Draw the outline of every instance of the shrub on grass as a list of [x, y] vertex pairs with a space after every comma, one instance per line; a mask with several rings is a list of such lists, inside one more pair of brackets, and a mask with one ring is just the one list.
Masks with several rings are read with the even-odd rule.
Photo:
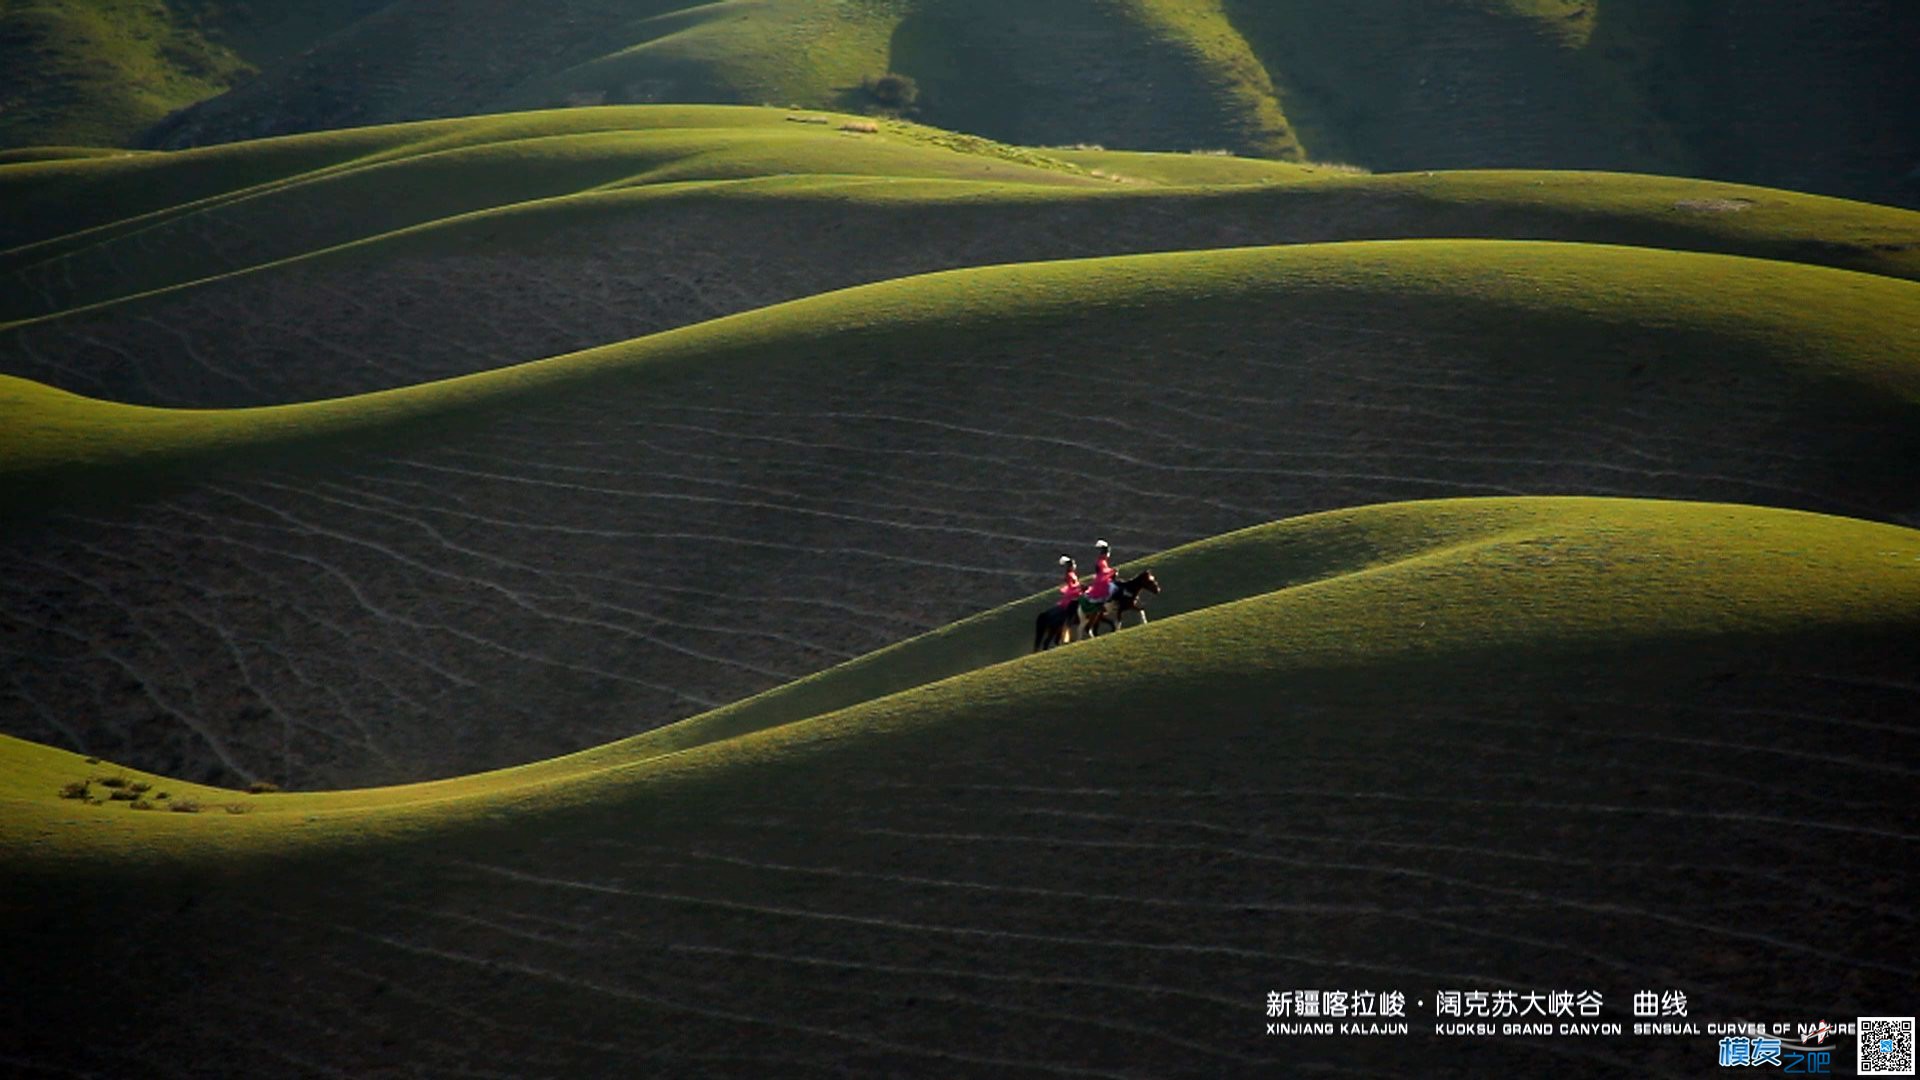
[[89, 788], [87, 780], [69, 782], [60, 789], [60, 797], [64, 799], [72, 799], [85, 800], [89, 798]]
[[171, 803], [169, 809], [174, 812], [187, 813], [199, 813], [202, 808], [199, 802], [189, 799], [184, 799]]
[[246, 790], [251, 794], [277, 793], [282, 789], [276, 784], [266, 781], [256, 781], [248, 785]]
[[892, 72], [875, 76], [869, 76], [861, 83], [861, 90], [870, 101], [882, 109], [897, 113], [909, 112], [917, 106], [920, 92], [917, 83], [911, 77]]

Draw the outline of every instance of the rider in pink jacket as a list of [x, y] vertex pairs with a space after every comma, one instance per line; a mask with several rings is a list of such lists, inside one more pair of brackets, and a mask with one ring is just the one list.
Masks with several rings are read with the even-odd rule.
[[1078, 601], [1082, 594], [1083, 590], [1076, 572], [1074, 560], [1070, 556], [1062, 554], [1060, 558], [1060, 564], [1064, 569], [1063, 581], [1059, 589], [1060, 598], [1056, 606], [1063, 608], [1070, 607]]
[[1099, 552], [1095, 568], [1095, 580], [1084, 592], [1087, 600], [1103, 603], [1111, 598], [1113, 592], [1116, 573], [1110, 561], [1110, 545], [1104, 539], [1096, 540], [1096, 548]]

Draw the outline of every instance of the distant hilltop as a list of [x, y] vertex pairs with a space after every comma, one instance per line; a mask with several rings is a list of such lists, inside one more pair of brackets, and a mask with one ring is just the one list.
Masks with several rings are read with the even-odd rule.
[[355, 0], [316, 13], [289, 2], [223, 6], [180, 0], [132, 11], [116, 0], [79, 0], [67, 6], [0, 13], [0, 148], [60, 144], [178, 147], [352, 126], [530, 108], [666, 102], [767, 104], [891, 114], [1026, 145], [1095, 144], [1128, 149], [1218, 149], [1286, 160], [1348, 162], [1377, 171], [1487, 167], [1607, 169], [1734, 180], [1909, 206], [1920, 205], [1920, 73], [1907, 44], [1920, 39], [1920, 6], [1888, 0], [1811, 4], [1764, 0], [1733, 6], [1690, 0], [1130, 0], [1017, 4], [1004, 0], [771, 0], [746, 7], [667, 0], [563, 0], [531, 6]]

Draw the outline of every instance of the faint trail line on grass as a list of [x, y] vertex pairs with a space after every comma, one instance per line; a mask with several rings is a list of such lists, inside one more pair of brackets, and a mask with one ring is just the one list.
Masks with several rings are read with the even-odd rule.
[[[384, 992], [405, 998], [423, 1007], [444, 1013], [479, 1027], [508, 1033], [516, 1037], [609, 1053], [644, 1055], [647, 1051], [619, 1043], [590, 1041], [557, 1035], [546, 1029], [504, 1023], [490, 1015], [459, 1007], [445, 1000], [443, 996], [414, 990], [402, 981], [391, 980], [342, 962], [322, 951], [314, 957], [317, 962], [345, 974], [385, 987]], [[281, 918], [286, 917], [276, 912], [271, 914]]]
[[[363, 607], [381, 617], [411, 629], [438, 631], [479, 646], [532, 663], [561, 668], [648, 688], [671, 698], [714, 709], [720, 704], [687, 692], [627, 675], [525, 652], [443, 623], [426, 623], [400, 616], [371, 603], [349, 575], [321, 559], [246, 543], [217, 533], [185, 535], [210, 542], [231, 544], [266, 554], [313, 565], [345, 585]], [[302, 531], [297, 527], [280, 527], [248, 522], [248, 527], [304, 538], [321, 535], [384, 552], [382, 547], [323, 531], [317, 534]], [[214, 525], [213, 518], [186, 511], [182, 507], [181, 512]], [[440, 574], [451, 579], [491, 585], [457, 575]], [[169, 531], [148, 525], [131, 526], [163, 533]], [[478, 687], [473, 681], [448, 675], [471, 687]], [[540, 612], [523, 604], [518, 604], [536, 615]], [[431, 666], [426, 660], [414, 656], [424, 666]], [[492, 589], [505, 593], [503, 588], [493, 584]], [[291, 522], [297, 520], [274, 511]], [[262, 506], [249, 498], [242, 501]]]
[[[915, 839], [982, 843], [1033, 844], [1097, 849], [1225, 854], [1252, 861], [1276, 863], [1314, 870], [1342, 870], [1421, 880], [1596, 914], [1620, 915], [1668, 924], [1713, 935], [1760, 942], [1784, 950], [1832, 960], [1834, 952], [1769, 935], [1739, 931], [1618, 904], [1584, 901], [1527, 890], [1503, 887], [1404, 866], [1329, 861], [1276, 854], [1235, 847], [1194, 843], [1176, 844], [1133, 841], [1075, 839], [1056, 836], [930, 832], [893, 829], [839, 827], [845, 832]], [[1242, 836], [1249, 834], [1204, 822], [1159, 821], [1108, 815], [1063, 815], [1160, 824]], [[1901, 975], [1911, 974], [1916, 970], [1865, 959], [1846, 957], [1848, 963]], [[1397, 912], [1381, 911], [1381, 918], [1400, 918]]]
[[1158, 907], [1169, 907], [1224, 911], [1256, 911], [1273, 914], [1370, 915], [1398, 918], [1398, 911], [1372, 904], [1269, 903], [1251, 899], [1238, 901], [1192, 901], [1136, 895], [1090, 893], [1033, 886], [1022, 886], [891, 874], [832, 867], [806, 866], [759, 861], [694, 849], [689, 852], [696, 858], [759, 870], [838, 878], [869, 880], [891, 884], [925, 886], [934, 888], [1016, 894], [1076, 901], [1092, 901]]
[[[1776, 783], [1729, 773], [1628, 761], [1590, 759], [1585, 766], [1595, 769], [1609, 768], [1643, 776], [1648, 775], [1674, 776], [1692, 780], [1712, 781], [1716, 784], [1744, 788], [1777, 796], [1780, 789]], [[1443, 751], [1460, 749], [1460, 744], [1443, 739], [1419, 737], [1396, 731], [1353, 733], [1354, 741], [1369, 740], [1415, 746], [1427, 746]], [[1483, 757], [1498, 755], [1510, 758], [1553, 759], [1551, 754], [1522, 746], [1477, 743], [1472, 752]], [[1796, 791], [1796, 796], [1803, 801], [1816, 801], [1827, 806], [1857, 809], [1876, 809], [1884, 804], [1880, 800], [1864, 801]], [[1487, 778], [1505, 778], [1528, 782], [1538, 780], [1538, 770], [1523, 768], [1497, 769], [1487, 766], [1480, 773]], [[1358, 755], [1311, 755], [1314, 760], [1353, 762], [1365, 759]], [[1539, 730], [1548, 732], [1573, 729], [1542, 726]]]
[[[1494, 806], [1522, 809], [1546, 809], [1621, 815], [1644, 814], [1652, 816], [1722, 820], [1751, 824], [1778, 825], [1920, 843], [1920, 835], [1863, 826], [1752, 814], [1594, 803], [1569, 803], [1539, 800], [1505, 800], [1433, 795], [1412, 795], [1390, 792], [1359, 792], [1304, 788], [1233, 789], [1216, 793], [1184, 789], [1063, 789], [1040, 786], [942, 783], [938, 786], [968, 789], [1118, 795], [1149, 793], [1184, 795], [1275, 795], [1360, 801], [1426, 802], [1461, 805]], [[926, 785], [874, 781], [868, 786], [916, 789]]]
[[1139, 1080], [1131, 1073], [1086, 1069], [1050, 1063], [995, 1058], [955, 1053], [887, 1040], [859, 1033], [708, 1007], [637, 992], [508, 960], [494, 960], [417, 944], [336, 923], [335, 930], [411, 954], [483, 969], [515, 971], [525, 976], [673, 1012], [681, 1012], [729, 1022], [777, 1028], [934, 1060], [948, 1060], [993, 1067], [1030, 1069], [1065, 1076], [1097, 1077], [1103, 1080]]
[[[1244, 1062], [1265, 1061], [1189, 1040], [1151, 1027], [1126, 1024], [1093, 1016], [1045, 1011], [959, 994], [936, 994], [921, 988], [916, 990], [916, 997], [1055, 1022], [1098, 1028], [1151, 1039], [1209, 1055]], [[478, 925], [510, 936], [552, 945], [583, 956], [592, 954], [596, 949], [591, 941], [568, 942], [549, 936], [516, 929], [462, 913], [444, 912], [402, 905], [383, 905], [393, 909], [433, 919], [442, 919]], [[884, 997], [882, 992], [870, 990], [856, 990], [842, 986], [837, 991]], [[674, 982], [687, 985], [688, 979], [675, 977]]]
[[[82, 635], [55, 624], [42, 628], [70, 638], [92, 650], [93, 655], [104, 658], [120, 669], [154, 707], [178, 721], [187, 730], [199, 738], [234, 775], [250, 780], [258, 779], [256, 775], [239, 765], [225, 744], [199, 718], [184, 711], [162, 698], [149, 679], [144, 677], [137, 667], [114, 650], [88, 640]], [[26, 559], [30, 563], [55, 572], [103, 594], [110, 605], [121, 610], [131, 622], [136, 622], [123, 602], [82, 575], [38, 559]], [[177, 673], [183, 673], [177, 656], [141, 624], [139, 632], [173, 661]], [[200, 708], [190, 684], [186, 693], [195, 708]]]
[[1117, 983], [1077, 976], [1017, 974], [1013, 973], [906, 965], [880, 964], [848, 959], [730, 949], [714, 946], [668, 943], [665, 950], [700, 955], [722, 955], [785, 963], [842, 968], [918, 977], [930, 976], [963, 980], [1028, 984], [1039, 987], [1082, 986], [1090, 989], [1122, 991], [1167, 997], [1185, 997], [1211, 1004], [1240, 1009], [1247, 1007], [1245, 1000], [1206, 993], [1200, 990], [1155, 984]]
[[455, 861], [455, 865], [524, 882], [633, 898], [708, 907], [758, 914], [868, 926], [891, 932], [918, 932], [989, 939], [1180, 954], [1215, 955], [1272, 961], [1303, 962], [1361, 970], [1519, 986], [1478, 974], [1447, 973], [1321, 957], [1268, 953], [1231, 946], [1170, 943], [1153, 943], [918, 923], [874, 917], [769, 906], [687, 894], [651, 892], [598, 883], [572, 881], [476, 863]]
[[[512, 655], [512, 651], [472, 637], [450, 627], [410, 619], [387, 610], [368, 599], [350, 575], [318, 558], [247, 542], [215, 532], [203, 534], [157, 526], [143, 522], [128, 522], [120, 527], [159, 535], [227, 545], [275, 559], [285, 559], [312, 566], [341, 585], [362, 608], [385, 622], [419, 631], [440, 632]], [[423, 666], [451, 682], [469, 689], [480, 689], [478, 683], [437, 666], [414, 653], [405, 653]], [[183, 510], [183, 514], [211, 525], [218, 524], [209, 517]], [[111, 524], [74, 515], [73, 520], [104, 527]]]
[[409, 463], [417, 468], [441, 471], [502, 482], [560, 489], [586, 494], [611, 496], [624, 499], [652, 500], [770, 511], [887, 529], [966, 534], [986, 539], [1016, 543], [1039, 543], [1035, 538], [950, 524], [922, 524], [894, 519], [874, 518], [751, 500], [735, 500], [716, 497], [587, 486], [506, 474], [480, 472], [416, 461]]
[[[70, 748], [79, 753], [91, 755], [88, 743], [77, 731], [69, 726], [53, 711], [42, 702], [14, 675], [10, 674], [7, 696], [26, 702], [36, 716], [58, 737], [64, 738]], [[5, 650], [6, 654], [22, 661], [22, 671], [26, 661], [41, 659], [11, 650]]]
[[1604, 729], [1573, 727], [1562, 724], [1546, 725], [1521, 721], [1506, 721], [1477, 716], [1464, 716], [1458, 721], [1465, 724], [1531, 731], [1549, 731], [1573, 733], [1597, 738], [1652, 742], [1697, 747], [1718, 751], [1731, 751], [1774, 755], [1841, 766], [1862, 771], [1890, 773], [1910, 777], [1920, 777], [1920, 769], [1907, 768], [1893, 764], [1879, 764], [1860, 759], [1810, 752], [1792, 748], [1642, 732], [1627, 732]]
[[[567, 601], [587, 608], [598, 608], [647, 619], [655, 625], [724, 634], [740, 633], [727, 627], [678, 622], [588, 596], [579, 589], [568, 587], [565, 595], [522, 592], [496, 582], [443, 572], [453, 580], [480, 584], [515, 598], [516, 605], [536, 616], [557, 621], [612, 630], [668, 651], [787, 682], [799, 676], [791, 672], [779, 672], [696, 650], [638, 630], [612, 623], [556, 614], [534, 605], [533, 600], [553, 602]], [[534, 579], [548, 582], [557, 575], [535, 566], [452, 543], [424, 520], [316, 491], [305, 491], [263, 480], [255, 482], [297, 497], [307, 496], [393, 520], [422, 531], [447, 550], [525, 574]], [[769, 631], [749, 631], [748, 635], [777, 640], [802, 648], [818, 648], [808, 643]], [[429, 568], [393, 551], [392, 556], [419, 570]], [[384, 546], [365, 541], [377, 550], [389, 552]], [[338, 487], [324, 481], [315, 487]], [[366, 497], [392, 501], [368, 492]]]

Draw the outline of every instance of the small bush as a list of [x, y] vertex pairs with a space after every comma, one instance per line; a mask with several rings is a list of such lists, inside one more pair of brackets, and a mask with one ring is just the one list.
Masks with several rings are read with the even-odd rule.
[[278, 785], [267, 781], [256, 781], [248, 785], [246, 790], [251, 794], [278, 793], [281, 789]]
[[87, 800], [90, 795], [88, 782], [83, 780], [68, 783], [60, 789], [60, 797], [64, 799], [72, 799]]
[[902, 113], [910, 111], [916, 107], [920, 92], [916, 82], [910, 76], [889, 72], [878, 76], [870, 76], [863, 80], [861, 89], [870, 101], [884, 109]]
[[202, 808], [199, 802], [189, 799], [184, 799], [171, 803], [169, 809], [174, 812], [187, 813], [199, 813]]
[[128, 782], [127, 778], [119, 776], [99, 778], [97, 781], [101, 786], [112, 789], [122, 788], [127, 786]]
[[143, 799], [136, 799], [129, 803], [129, 808], [133, 810], [151, 810], [155, 809], [155, 804], [149, 800]]
[[112, 801], [133, 801], [138, 799], [138, 795], [132, 791], [123, 789], [111, 791], [108, 798]]
[[879, 125], [871, 122], [856, 122], [843, 123], [838, 130], [845, 132], [867, 134], [874, 134], [880, 131]]
[[237, 803], [226, 804], [224, 808], [230, 814], [245, 814], [252, 812], [252, 807], [245, 804]]
[[127, 785], [127, 790], [137, 794], [145, 793], [151, 789], [151, 784], [143, 781], [137, 781]]

